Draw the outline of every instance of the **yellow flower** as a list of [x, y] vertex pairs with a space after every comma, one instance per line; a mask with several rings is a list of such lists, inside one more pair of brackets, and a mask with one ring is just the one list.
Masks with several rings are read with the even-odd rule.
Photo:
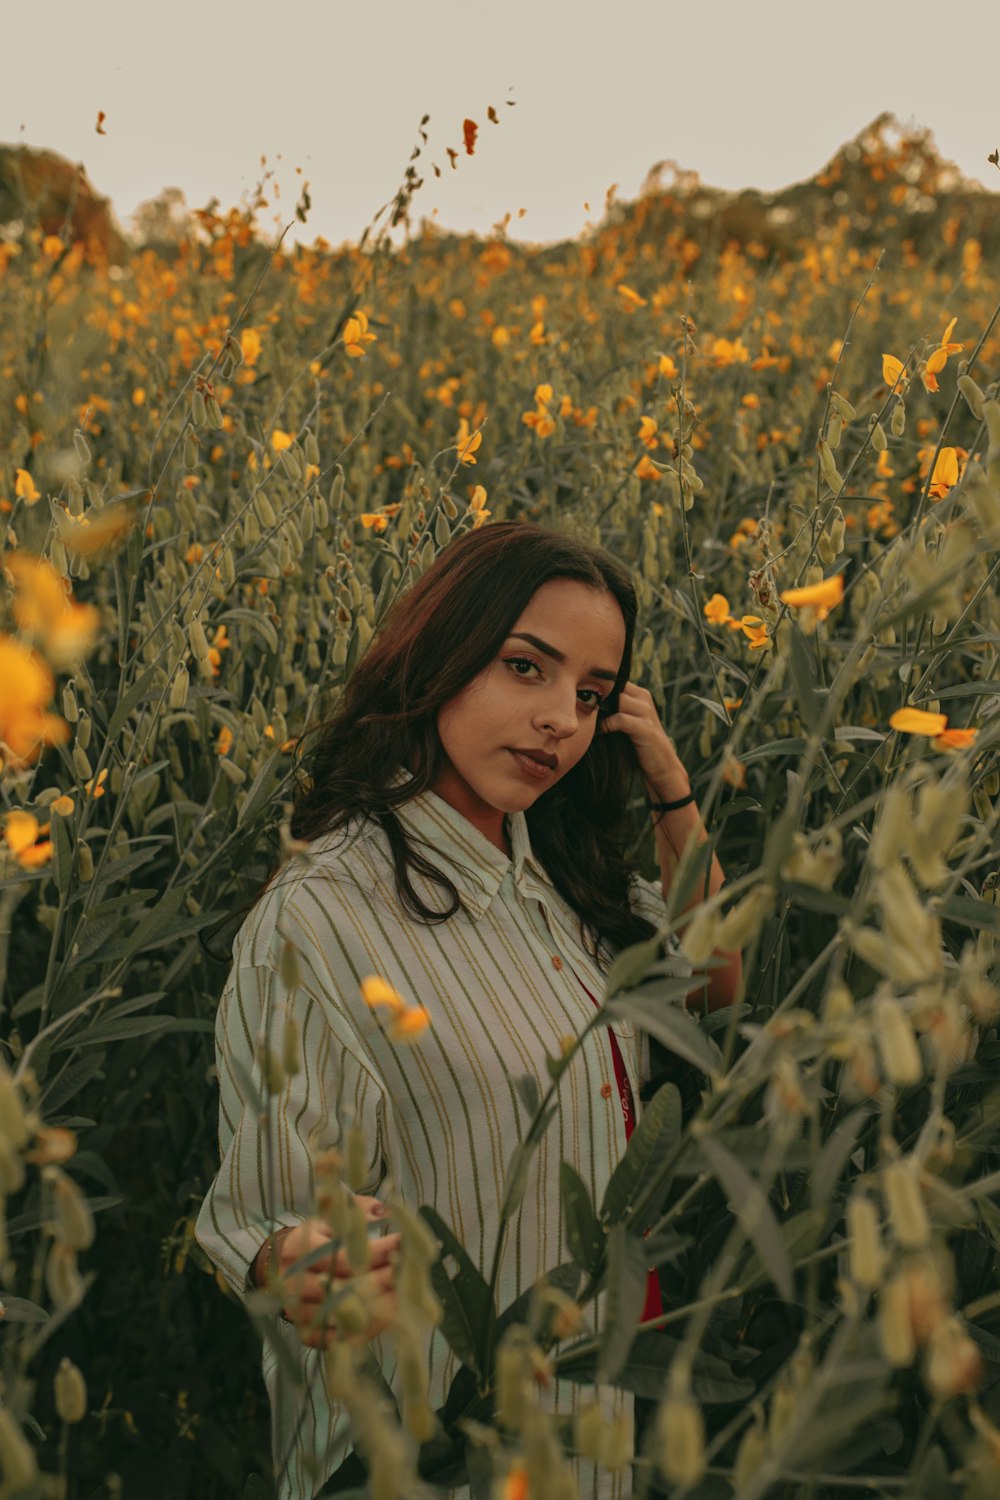
[[230, 726], [223, 724], [220, 729], [215, 748], [218, 755], [223, 756], [228, 753], [232, 745], [234, 736]]
[[665, 354], [660, 354], [658, 362], [658, 373], [665, 378], [670, 379], [678, 378], [679, 372], [672, 357]]
[[937, 748], [942, 750], [961, 749], [966, 748], [973, 743], [978, 733], [978, 729], [973, 728], [962, 728], [946, 729], [934, 737], [934, 743]]
[[276, 429], [272, 432], [271, 441], [271, 445], [274, 451], [279, 453], [288, 449], [294, 444], [295, 439], [293, 435], [280, 429]]
[[643, 416], [640, 421], [640, 426], [638, 435], [641, 442], [651, 450], [656, 448], [659, 443], [658, 425], [655, 419], [649, 416]]
[[641, 479], [651, 479], [657, 481], [661, 480], [662, 476], [660, 471], [651, 460], [647, 454], [643, 454], [635, 469], [635, 475]]
[[389, 1008], [394, 1016], [400, 1016], [406, 1008], [406, 1003], [398, 991], [380, 976], [370, 975], [361, 981], [361, 994], [364, 1002], [370, 1009], [385, 1006]]
[[883, 383], [891, 389], [895, 388], [901, 393], [905, 391], [908, 384], [908, 380], [905, 374], [905, 367], [899, 359], [887, 353], [882, 354], [882, 373]]
[[771, 640], [767, 633], [766, 624], [758, 617], [750, 615], [745, 615], [739, 620], [739, 625], [747, 637], [751, 649], [763, 649], [771, 645]]
[[132, 392], [132, 402], [136, 407], [140, 407], [144, 405], [146, 401], [146, 390], [142, 387], [135, 387]]
[[703, 610], [705, 617], [710, 623], [723, 625], [730, 617], [730, 609], [729, 602], [725, 596], [716, 592], [704, 605]]
[[4, 554], [3, 565], [15, 582], [14, 616], [20, 628], [39, 638], [52, 664], [58, 669], [65, 669], [77, 663], [82, 655], [94, 645], [100, 624], [100, 612], [95, 606], [73, 602], [61, 577], [47, 560], [21, 550]]
[[255, 365], [261, 353], [262, 343], [259, 333], [254, 328], [248, 328], [241, 331], [240, 338], [240, 345], [244, 363], [251, 368]]
[[459, 452], [460, 462], [473, 466], [476, 462], [475, 454], [482, 442], [482, 432], [476, 432], [470, 436], [468, 418], [462, 417], [459, 424], [459, 430], [455, 441], [455, 445]]
[[41, 497], [29, 472], [22, 468], [16, 468], [15, 473], [15, 495], [29, 505], [35, 504]]
[[7, 845], [14, 854], [22, 868], [37, 868], [50, 861], [53, 851], [53, 844], [48, 839], [38, 843], [39, 835], [47, 833], [50, 825], [39, 826], [38, 820], [31, 814], [17, 809], [6, 814], [4, 834]]
[[721, 337], [716, 337], [713, 341], [710, 354], [716, 368], [724, 368], [734, 363], [745, 363], [749, 358], [749, 352], [738, 337], [734, 342]]
[[824, 620], [832, 608], [842, 601], [844, 590], [844, 574], [836, 574], [815, 584], [786, 590], [779, 594], [779, 599], [793, 608], [808, 609], [815, 620], [820, 621]]
[[34, 763], [44, 744], [66, 743], [70, 736], [69, 726], [57, 716], [44, 711], [53, 698], [55, 684], [51, 669], [39, 656], [8, 636], [0, 637], [0, 739], [11, 753], [3, 758], [18, 766]]
[[928, 494], [934, 498], [943, 498], [958, 481], [959, 474], [958, 457], [955, 447], [941, 447], [935, 463]]
[[352, 357], [362, 357], [367, 351], [365, 346], [376, 340], [376, 334], [369, 332], [367, 315], [359, 310], [345, 322], [343, 333], [343, 340], [346, 353]]
[[393, 1016], [388, 1028], [388, 1033], [391, 1041], [409, 1043], [424, 1032], [430, 1026], [430, 1015], [425, 1007], [419, 1005], [407, 1008]]
[[647, 300], [633, 289], [622, 282], [616, 288], [623, 300], [625, 310], [630, 312], [647, 305]]
[[939, 713], [931, 713], [911, 707], [903, 707], [893, 713], [889, 720], [890, 727], [898, 731], [933, 737], [940, 735], [945, 729], [947, 724], [947, 716]]
[[103, 768], [99, 773], [96, 781], [93, 779], [87, 781], [84, 788], [85, 792], [96, 800], [105, 794], [103, 784], [107, 778], [108, 774], [108, 768]]
[[376, 533], [380, 533], [386, 529], [388, 525], [388, 519], [385, 515], [378, 513], [362, 513], [360, 517], [361, 522], [365, 529], [374, 529]]
[[50, 812], [62, 816], [68, 816], [72, 815], [75, 806], [73, 798], [67, 794], [63, 794], [52, 801], [49, 808]]
[[132, 499], [111, 503], [97, 512], [91, 511], [89, 516], [74, 517], [67, 510], [57, 509], [55, 517], [60, 539], [73, 552], [85, 558], [109, 548], [126, 536], [135, 518]]

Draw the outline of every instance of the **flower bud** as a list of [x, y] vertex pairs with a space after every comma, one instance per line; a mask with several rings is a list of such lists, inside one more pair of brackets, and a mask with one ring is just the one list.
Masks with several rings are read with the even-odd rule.
[[882, 1169], [882, 1184], [893, 1232], [899, 1244], [908, 1249], [924, 1248], [930, 1241], [930, 1226], [917, 1175], [917, 1169], [911, 1158], [885, 1163]]
[[671, 1483], [690, 1488], [699, 1483], [705, 1470], [704, 1427], [700, 1408], [691, 1396], [669, 1393], [661, 1406], [657, 1416], [654, 1452], [658, 1465]]
[[38, 1473], [35, 1454], [11, 1411], [5, 1407], [0, 1407], [0, 1468], [2, 1468], [5, 1494], [13, 1494], [26, 1488], [36, 1480]]
[[885, 1261], [884, 1249], [881, 1240], [878, 1212], [874, 1203], [866, 1194], [855, 1192], [848, 1201], [846, 1212], [847, 1229], [850, 1238], [849, 1255], [849, 1268], [852, 1279], [860, 1286], [868, 1290], [874, 1289], [880, 1284]]
[[291, 1010], [286, 1010], [282, 1034], [282, 1066], [287, 1076], [294, 1077], [301, 1071], [301, 1054], [299, 1030], [298, 1024], [294, 1014]]
[[92, 1212], [84, 1196], [75, 1181], [53, 1164], [43, 1168], [43, 1177], [53, 1192], [53, 1218], [50, 1227], [55, 1238], [62, 1244], [76, 1251], [87, 1249], [94, 1243], [95, 1230]]
[[948, 1400], [955, 1396], [967, 1394], [976, 1388], [982, 1375], [982, 1359], [977, 1345], [965, 1331], [958, 1317], [952, 1317], [942, 1322], [931, 1336], [924, 1371], [924, 1379], [931, 1393], [940, 1400]]
[[59, 1364], [54, 1379], [54, 1391], [56, 1411], [62, 1421], [68, 1424], [79, 1423], [86, 1416], [87, 1403], [87, 1393], [85, 1380], [81, 1372], [68, 1358], [64, 1357]]
[[902, 1368], [911, 1365], [916, 1355], [916, 1344], [910, 1316], [909, 1292], [903, 1277], [897, 1274], [884, 1283], [879, 1293], [877, 1328], [880, 1348], [887, 1363], [894, 1368]]
[[187, 668], [182, 664], [177, 671], [171, 684], [169, 696], [169, 705], [172, 710], [179, 710], [185, 707], [188, 699], [190, 678]]
[[884, 1073], [887, 1079], [899, 1087], [913, 1087], [923, 1078], [923, 1062], [913, 1029], [907, 1016], [899, 1002], [891, 993], [881, 993], [874, 1001], [874, 1028]]
[[966, 374], [958, 376], [957, 387], [965, 400], [973, 416], [979, 421], [983, 421], [985, 396], [982, 390], [973, 378]]

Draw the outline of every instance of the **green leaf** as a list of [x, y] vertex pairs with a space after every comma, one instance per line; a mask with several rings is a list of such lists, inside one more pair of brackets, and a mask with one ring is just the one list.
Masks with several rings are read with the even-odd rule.
[[57, 816], [52, 819], [54, 826], [53, 834], [54, 850], [53, 872], [57, 889], [62, 896], [70, 889], [72, 883], [74, 855], [73, 844], [67, 819]]
[[153, 663], [145, 668], [133, 684], [118, 701], [109, 720], [106, 735], [108, 741], [115, 740], [132, 712], [148, 695], [148, 691], [160, 668], [158, 663]]
[[752, 1241], [780, 1294], [787, 1303], [794, 1298], [794, 1283], [787, 1248], [776, 1218], [760, 1186], [741, 1163], [716, 1141], [706, 1135], [699, 1140], [699, 1146], [720, 1183], [744, 1231]]
[[665, 1047], [700, 1069], [710, 1077], [716, 1077], [722, 1070], [722, 1054], [716, 1043], [702, 1031], [697, 1021], [684, 1009], [671, 1001], [684, 994], [690, 986], [690, 980], [678, 979], [665, 981], [617, 996], [604, 1007], [611, 1021], [620, 1018], [631, 1022], [657, 1040]]
[[820, 722], [822, 707], [819, 700], [815, 667], [809, 645], [798, 624], [793, 624], [790, 634], [789, 664], [803, 722], [811, 733], [815, 732]]
[[252, 822], [259, 812], [271, 802], [274, 790], [275, 770], [282, 757], [281, 747], [276, 747], [270, 756], [261, 765], [249, 787], [243, 802], [238, 811], [236, 823], [237, 828]]
[[170, 1029], [175, 1018], [168, 1016], [126, 1018], [99, 1023], [88, 1027], [83, 1035], [75, 1033], [57, 1042], [54, 1047], [54, 1051], [105, 1044], [112, 1041], [121, 1041]]
[[43, 1092], [41, 1102], [43, 1115], [49, 1119], [56, 1113], [100, 1072], [105, 1062], [106, 1054], [102, 1052], [79, 1059], [73, 1062], [61, 1072]]
[[868, 1109], [860, 1106], [845, 1117], [831, 1133], [824, 1144], [812, 1176], [811, 1201], [814, 1206], [825, 1206], [840, 1177], [842, 1171], [855, 1146], [858, 1135], [868, 1116]]
[[682, 1131], [682, 1111], [679, 1091], [672, 1082], [663, 1085], [645, 1106], [623, 1156], [615, 1168], [607, 1184], [601, 1207], [601, 1218], [605, 1223], [615, 1224], [629, 1213], [635, 1197], [648, 1175], [662, 1159], [675, 1149]]
[[[432, 1286], [444, 1310], [441, 1331], [449, 1346], [459, 1359], [481, 1378], [478, 1350], [485, 1329], [495, 1316], [488, 1284], [449, 1227], [433, 1208], [423, 1204], [419, 1211], [441, 1244], [441, 1256], [431, 1267]], [[447, 1260], [454, 1260], [457, 1269], [453, 1277], [448, 1275]]]
[[2, 1318], [4, 1322], [41, 1323], [48, 1320], [49, 1314], [44, 1308], [35, 1303], [23, 1298], [4, 1295], [0, 1299], [0, 1307], [2, 1307]]
[[613, 1381], [626, 1363], [645, 1302], [648, 1273], [647, 1255], [642, 1239], [629, 1234], [624, 1224], [613, 1225], [608, 1237], [606, 1291], [603, 1334], [598, 1364], [598, 1378], [602, 1383]]
[[533, 1118], [537, 1111], [540, 1101], [540, 1095], [538, 1083], [534, 1075], [527, 1074], [518, 1077], [514, 1081], [517, 1092], [524, 1104], [529, 1115]]
[[697, 702], [710, 712], [728, 728], [731, 721], [723, 705], [714, 699], [704, 697], [692, 692], [681, 694], [683, 699], [690, 699]]
[[529, 1139], [518, 1143], [510, 1159], [505, 1177], [500, 1209], [500, 1225], [505, 1224], [517, 1211], [522, 1201], [526, 1185], [528, 1169], [535, 1147], [535, 1142]]
[[565, 1161], [560, 1165], [560, 1186], [567, 1246], [575, 1261], [589, 1276], [593, 1276], [603, 1255], [605, 1236], [595, 1214], [588, 1189], [573, 1167]]
[[[681, 1347], [681, 1342], [661, 1330], [648, 1329], [637, 1332], [628, 1353], [627, 1361], [611, 1383], [620, 1388], [649, 1399], [657, 1399], [663, 1396], [668, 1371]], [[692, 1371], [692, 1392], [697, 1400], [706, 1404], [722, 1404], [744, 1402], [754, 1396], [755, 1384], [749, 1377], [734, 1374], [729, 1362], [700, 1350], [695, 1355]], [[556, 1360], [556, 1377], [590, 1385], [597, 1380], [597, 1355], [592, 1351], [576, 1357], [571, 1351]]]
[[805, 738], [787, 738], [766, 742], [743, 752], [741, 758], [745, 764], [758, 760], [781, 755], [801, 754], [806, 748], [807, 742]]
[[[822, 1208], [809, 1208], [785, 1221], [778, 1227], [790, 1265], [817, 1248], [820, 1234], [827, 1221], [827, 1211]], [[739, 1263], [733, 1274], [736, 1281], [745, 1285], [748, 1290], [754, 1288], [771, 1274], [767, 1263], [755, 1247], [751, 1247], [746, 1255]]]
[[606, 997], [609, 999], [620, 991], [634, 987], [643, 979], [652, 963], [659, 957], [662, 943], [659, 935], [629, 946], [621, 951], [611, 963], [606, 979]]
[[254, 610], [235, 606], [218, 616], [218, 623], [230, 621], [248, 626], [258, 634], [270, 651], [277, 652], [279, 645], [277, 631], [269, 618]]

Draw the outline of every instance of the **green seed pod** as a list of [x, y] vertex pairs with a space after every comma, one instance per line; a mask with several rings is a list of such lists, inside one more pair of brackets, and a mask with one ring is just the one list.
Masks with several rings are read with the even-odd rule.
[[720, 919], [717, 911], [706, 909], [705, 904], [698, 904], [680, 939], [681, 949], [694, 966], [705, 962], [718, 945], [718, 934], [720, 926]]
[[531, 1410], [530, 1369], [530, 1356], [531, 1340], [527, 1328], [514, 1324], [506, 1330], [497, 1348], [495, 1363], [496, 1420], [507, 1432], [519, 1432], [527, 1419]]
[[726, 914], [719, 927], [716, 939], [716, 946], [726, 951], [741, 949], [757, 934], [763, 921], [773, 908], [775, 892], [772, 886], [763, 882], [754, 888]]
[[193, 433], [189, 430], [185, 436], [183, 452], [183, 460], [185, 468], [192, 469], [198, 465], [199, 452], [197, 440]]
[[0, 1411], [0, 1466], [3, 1472], [4, 1490], [6, 1494], [15, 1494], [34, 1484], [38, 1476], [37, 1461], [34, 1452], [12, 1412], [5, 1406]]
[[95, 1233], [93, 1215], [88, 1204], [76, 1182], [56, 1166], [50, 1165], [43, 1168], [43, 1179], [52, 1191], [53, 1217], [50, 1228], [55, 1238], [59, 1243], [75, 1252], [87, 1249], [93, 1244]]
[[9, 1196], [19, 1191], [24, 1185], [25, 1171], [22, 1159], [7, 1139], [0, 1138], [0, 1195]]
[[878, 1211], [872, 1199], [862, 1192], [854, 1192], [848, 1201], [846, 1211], [847, 1230], [850, 1238], [849, 1253], [849, 1268], [852, 1279], [864, 1289], [871, 1290], [879, 1287], [885, 1264], [885, 1255], [881, 1237]]
[[320, 453], [317, 439], [314, 433], [307, 428], [304, 438], [303, 444], [305, 456], [307, 463], [314, 466], [319, 466], [320, 462]]
[[89, 845], [85, 841], [80, 841], [77, 846], [76, 853], [76, 866], [78, 877], [82, 883], [88, 883], [93, 879], [94, 871], [94, 864], [92, 852]]
[[345, 1169], [348, 1184], [353, 1192], [360, 1192], [368, 1177], [368, 1152], [364, 1132], [356, 1126], [351, 1126], [347, 1132]]
[[930, 1242], [930, 1226], [917, 1175], [917, 1168], [911, 1159], [886, 1162], [882, 1169], [882, 1185], [894, 1234], [899, 1244], [907, 1249], [923, 1248]]
[[270, 1048], [265, 1039], [258, 1041], [257, 1056], [262, 1078], [266, 1088], [269, 1093], [276, 1096], [281, 1094], [285, 1086], [286, 1076], [280, 1057]]
[[80, 463], [85, 467], [90, 464], [92, 457], [91, 449], [83, 433], [78, 429], [75, 430], [73, 439], [75, 452]]
[[93, 774], [91, 764], [84, 750], [77, 744], [73, 748], [72, 757], [75, 771], [81, 781], [91, 780]]
[[56, 1411], [61, 1420], [69, 1425], [82, 1421], [86, 1414], [87, 1406], [87, 1392], [85, 1380], [80, 1370], [65, 1356], [60, 1362], [54, 1378], [54, 1392]]
[[453, 499], [449, 493], [443, 492], [441, 499], [442, 508], [449, 519], [454, 520], [458, 514], [458, 509]]
[[835, 493], [839, 493], [843, 485], [843, 480], [838, 471], [828, 443], [821, 437], [816, 443], [821, 473], [826, 484]]
[[288, 1009], [285, 1017], [282, 1036], [282, 1063], [285, 1073], [290, 1077], [296, 1076], [301, 1070], [301, 1049], [298, 1023], [293, 1013]]
[[262, 536], [256, 515], [251, 508], [244, 516], [242, 526], [242, 536], [243, 546], [249, 549], [256, 547], [260, 543]]
[[958, 376], [957, 386], [972, 414], [979, 421], [983, 421], [985, 396], [982, 390], [973, 378], [966, 374]]
[[873, 449], [877, 452], [882, 452], [886, 450], [888, 445], [886, 436], [882, 427], [876, 418], [873, 417], [870, 422], [870, 437]]
[[884, 1284], [880, 1290], [877, 1321], [878, 1339], [882, 1354], [888, 1364], [896, 1369], [911, 1365], [916, 1355], [916, 1342], [910, 1314], [910, 1292], [905, 1278], [898, 1273]]
[[691, 1488], [700, 1482], [705, 1472], [704, 1426], [700, 1408], [691, 1397], [669, 1394], [659, 1409], [656, 1424], [655, 1452], [658, 1465], [671, 1483]]
[[199, 428], [206, 425], [206, 402], [203, 392], [196, 386], [192, 394], [191, 414], [194, 425]]
[[92, 728], [92, 721], [85, 711], [79, 717], [76, 736], [76, 742], [82, 750], [87, 750], [90, 744]]
[[67, 681], [63, 688], [62, 695], [62, 706], [63, 716], [69, 723], [77, 723], [79, 713], [74, 685], [72, 681]]
[[234, 786], [242, 786], [246, 780], [246, 772], [227, 757], [222, 757], [219, 762], [221, 771]]
[[840, 394], [836, 392], [832, 392], [830, 397], [831, 403], [835, 408], [844, 423], [848, 423], [854, 420], [856, 416], [856, 410], [850, 402]]
[[874, 1001], [874, 1029], [885, 1076], [898, 1087], [913, 1087], [923, 1078], [923, 1063], [912, 1025], [898, 1000], [892, 994], [881, 994]]
[[267, 529], [273, 528], [277, 523], [277, 517], [268, 497], [263, 490], [258, 490], [253, 501], [253, 508], [262, 526]]
[[206, 411], [207, 423], [210, 428], [214, 430], [221, 428], [223, 424], [223, 416], [220, 405], [215, 397], [210, 395], [206, 401]]
[[834, 409], [829, 418], [826, 438], [831, 451], [839, 448], [844, 424], [840, 413]]
[[53, 536], [50, 545], [50, 561], [54, 570], [64, 578], [68, 575], [68, 561], [66, 551], [61, 539], [57, 536]]
[[449, 525], [447, 517], [443, 514], [439, 513], [435, 521], [434, 532], [436, 542], [438, 546], [442, 548], [446, 546], [451, 538], [451, 529]]
[[302, 981], [298, 950], [292, 942], [288, 941], [283, 943], [280, 959], [280, 972], [283, 983], [289, 992], [294, 993], [300, 986]]
[[575, 1447], [582, 1456], [598, 1463], [605, 1426], [600, 1406], [596, 1403], [589, 1403], [578, 1411], [574, 1420], [574, 1429]]
[[185, 666], [181, 665], [172, 682], [169, 697], [169, 705], [172, 710], [181, 710], [187, 705], [190, 681], [188, 672]]
[[352, 1271], [356, 1273], [366, 1270], [370, 1264], [371, 1248], [368, 1233], [367, 1220], [363, 1211], [354, 1199], [347, 1201], [345, 1216], [346, 1220], [343, 1237], [345, 1254]]
[[365, 650], [373, 634], [372, 628], [365, 616], [359, 615], [356, 622], [359, 655]]
[[325, 498], [318, 494], [313, 497], [312, 507], [316, 528], [321, 531], [325, 530], [329, 523], [329, 510]]
[[890, 421], [890, 429], [893, 436], [899, 438], [903, 436], [905, 429], [905, 421], [906, 417], [904, 401], [898, 397], [892, 411]]
[[16, 1148], [22, 1148], [27, 1141], [29, 1132], [24, 1108], [18, 1086], [6, 1064], [0, 1060], [0, 1137], [8, 1142]]
[[358, 1293], [351, 1289], [341, 1295], [335, 1303], [332, 1314], [337, 1330], [349, 1335], [359, 1335], [365, 1332], [371, 1320], [371, 1315]]
[[755, 1421], [745, 1431], [736, 1456], [733, 1473], [733, 1480], [737, 1491], [741, 1490], [756, 1472], [763, 1461], [766, 1449], [766, 1440], [765, 1435], [759, 1423]]
[[193, 655], [199, 662], [208, 660], [209, 645], [203, 625], [198, 617], [194, 616], [188, 623], [187, 636], [187, 642]]

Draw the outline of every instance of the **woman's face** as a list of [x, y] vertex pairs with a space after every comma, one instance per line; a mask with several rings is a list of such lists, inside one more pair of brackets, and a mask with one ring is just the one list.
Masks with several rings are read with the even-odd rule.
[[[600, 702], [613, 688], [625, 646], [625, 622], [614, 596], [571, 579], [553, 579], [540, 586], [514, 625], [496, 658], [438, 711], [437, 729], [448, 763], [434, 790], [509, 855], [503, 834], [503, 813], [527, 809], [581, 760], [595, 736]], [[514, 752], [528, 750], [555, 760], [555, 767], [537, 776]]]

